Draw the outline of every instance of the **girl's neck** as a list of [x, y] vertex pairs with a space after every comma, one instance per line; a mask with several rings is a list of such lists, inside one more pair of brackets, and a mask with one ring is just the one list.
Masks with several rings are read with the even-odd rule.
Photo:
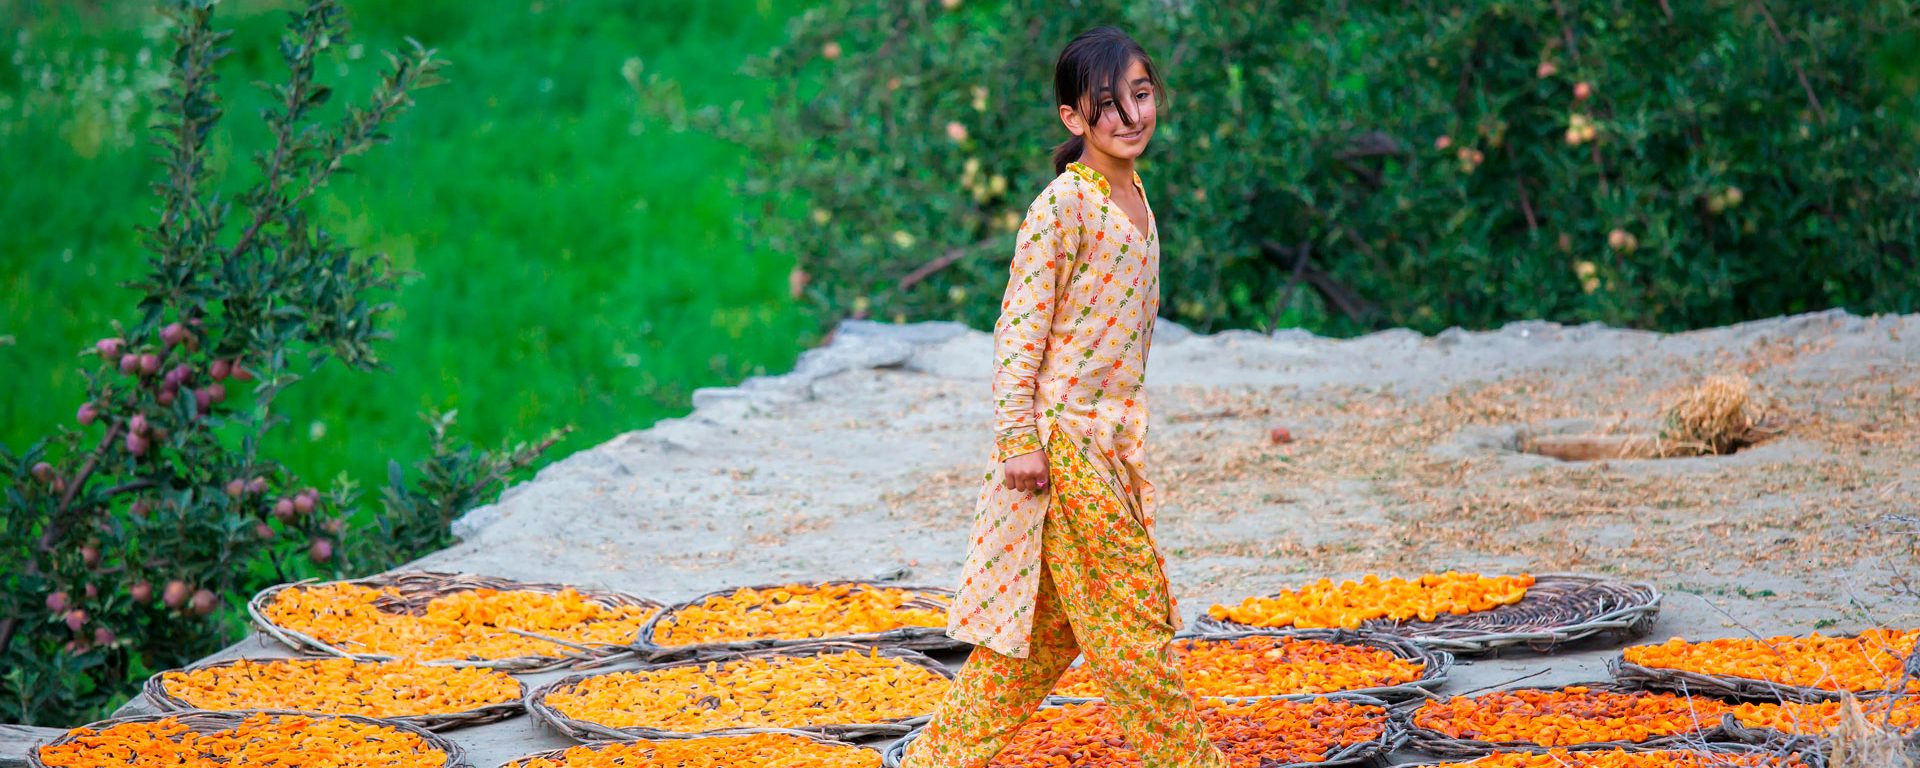
[[1098, 172], [1107, 179], [1109, 185], [1114, 188], [1125, 187], [1130, 189], [1135, 171], [1134, 159], [1113, 157], [1088, 146], [1083, 151], [1078, 161]]

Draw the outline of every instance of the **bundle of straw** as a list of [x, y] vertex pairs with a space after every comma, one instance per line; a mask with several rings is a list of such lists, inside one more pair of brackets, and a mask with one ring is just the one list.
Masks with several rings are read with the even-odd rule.
[[1744, 375], [1712, 375], [1670, 403], [1664, 411], [1664, 424], [1658, 440], [1658, 452], [1664, 456], [1713, 455], [1729, 454], [1759, 438], [1760, 409], [1753, 397], [1753, 384]]

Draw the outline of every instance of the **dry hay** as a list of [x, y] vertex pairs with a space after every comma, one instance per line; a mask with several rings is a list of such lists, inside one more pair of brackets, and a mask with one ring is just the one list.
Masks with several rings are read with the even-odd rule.
[[1658, 451], [1660, 456], [1724, 455], [1756, 442], [1765, 434], [1761, 427], [1763, 411], [1753, 397], [1753, 383], [1744, 375], [1713, 375], [1669, 403], [1665, 410]]
[[1657, 433], [1593, 434], [1522, 436], [1518, 450], [1567, 461], [1588, 461], [1618, 459], [1649, 459], [1730, 454], [1772, 435], [1772, 430], [1764, 425], [1764, 410], [1756, 398], [1753, 382], [1742, 374], [1713, 375], [1673, 396], [1662, 410], [1661, 427]]

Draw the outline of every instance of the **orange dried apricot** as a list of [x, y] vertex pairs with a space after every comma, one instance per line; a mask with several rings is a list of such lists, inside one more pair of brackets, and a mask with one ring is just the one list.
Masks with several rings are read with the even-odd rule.
[[1306, 586], [1274, 595], [1247, 598], [1236, 606], [1216, 605], [1209, 607], [1209, 615], [1216, 620], [1260, 627], [1338, 628], [1357, 629], [1366, 621], [1377, 619], [1434, 621], [1440, 615], [1456, 615], [1488, 610], [1520, 601], [1534, 582], [1532, 575], [1489, 576], [1451, 571], [1428, 573], [1410, 580], [1398, 577], [1384, 579], [1369, 573], [1359, 581], [1347, 580], [1337, 583], [1324, 578]]
[[[1230, 697], [1324, 693], [1399, 685], [1419, 681], [1426, 666], [1420, 661], [1401, 658], [1384, 649], [1330, 642], [1318, 639], [1265, 635], [1254, 635], [1231, 639], [1180, 638], [1171, 645], [1187, 689], [1196, 695]], [[1054, 693], [1072, 697], [1099, 697], [1104, 695], [1085, 664], [1070, 667], [1057, 684]]]
[[[1852, 637], [1823, 636], [1816, 632], [1804, 637], [1780, 636], [1763, 639], [1725, 638], [1693, 642], [1675, 637], [1663, 643], [1633, 646], [1623, 650], [1624, 661], [1644, 667], [1670, 669], [1764, 681], [1781, 685], [1851, 692], [1889, 690], [1900, 682], [1907, 658], [1913, 653], [1920, 630], [1871, 629]], [[1920, 679], [1910, 680], [1906, 692], [1920, 692]]]
[[1469, 761], [1444, 764], [1451, 768], [1806, 768], [1806, 764], [1796, 757], [1785, 757], [1768, 753], [1710, 752], [1687, 750], [1654, 750], [1642, 752], [1630, 752], [1620, 749], [1578, 751], [1555, 748], [1538, 753], [1516, 752], [1500, 752]]
[[1571, 686], [1559, 689], [1525, 689], [1487, 693], [1472, 697], [1458, 697], [1425, 703], [1414, 712], [1413, 724], [1454, 738], [1495, 742], [1516, 741], [1549, 746], [1565, 746], [1612, 741], [1641, 742], [1654, 738], [1699, 732], [1716, 726], [1730, 706], [1714, 699], [1684, 697], [1666, 693], [1601, 691], [1582, 686]]
[[738, 768], [786, 768], [804, 766], [811, 768], [879, 768], [882, 758], [876, 750], [844, 745], [824, 744], [792, 734], [753, 734], [741, 736], [719, 736], [684, 739], [643, 740], [608, 745], [597, 749], [582, 746], [567, 748], [558, 758], [534, 758], [511, 763], [501, 768], [690, 768], [694, 766], [728, 766]]
[[343, 658], [256, 661], [243, 659], [232, 663], [195, 670], [162, 673], [161, 682], [167, 692], [198, 709], [213, 710], [279, 709], [328, 714], [351, 714], [372, 717], [395, 717], [459, 713], [519, 700], [521, 691], [518, 681], [506, 673], [486, 668], [425, 665], [411, 661], [361, 662]]
[[[1319, 762], [1335, 750], [1379, 738], [1387, 726], [1387, 712], [1381, 707], [1355, 702], [1322, 698], [1308, 701], [1273, 699], [1250, 702], [1199, 701], [1199, 713], [1208, 731], [1227, 758], [1230, 768], [1249, 768], [1286, 763]], [[1104, 703], [1096, 702], [1039, 709], [989, 764], [989, 768], [1136, 768], [1142, 764], [1138, 754], [1130, 749]]]
[[496, 660], [527, 656], [560, 656], [576, 652], [564, 645], [511, 632], [513, 628], [580, 645], [627, 645], [658, 609], [640, 606], [605, 607], [571, 588], [554, 593], [519, 590], [473, 589], [430, 600], [422, 616], [387, 612], [377, 607], [378, 600], [399, 598], [397, 590], [345, 583], [290, 587], [280, 591], [263, 608], [264, 615], [277, 626], [305, 634], [347, 652], [419, 660]]
[[[675, 608], [655, 626], [653, 641], [662, 647], [768, 639], [793, 640], [850, 636], [910, 627], [944, 627], [947, 620], [944, 595], [903, 588], [861, 584], [794, 585], [766, 588], [744, 587], [727, 594], [710, 596], [698, 603]], [[936, 602], [940, 607], [912, 606], [912, 602]]]
[[51, 768], [115, 768], [119, 766], [178, 766], [184, 768], [226, 768], [243, 765], [252, 768], [303, 768], [316, 765], [350, 765], [359, 768], [442, 768], [450, 756], [415, 734], [388, 726], [345, 719], [260, 714], [249, 716], [234, 727], [203, 734], [194, 732], [176, 718], [116, 724], [100, 730], [76, 728], [69, 743], [39, 747], [39, 758]]
[[548, 692], [544, 702], [556, 712], [570, 718], [614, 728], [638, 727], [690, 733], [733, 727], [801, 727], [830, 724], [867, 724], [928, 715], [948, 690], [951, 681], [937, 671], [865, 649], [806, 656], [767, 656], [593, 675]]
[[[1733, 715], [1744, 726], [1755, 729], [1768, 729], [1799, 736], [1825, 737], [1831, 735], [1841, 724], [1844, 710], [1841, 702], [1829, 701], [1817, 703], [1750, 703], [1733, 706]], [[1920, 732], [1920, 697], [1904, 696], [1900, 697], [1882, 697], [1858, 700], [1862, 711], [1871, 725], [1890, 726], [1895, 731], [1905, 734]]]

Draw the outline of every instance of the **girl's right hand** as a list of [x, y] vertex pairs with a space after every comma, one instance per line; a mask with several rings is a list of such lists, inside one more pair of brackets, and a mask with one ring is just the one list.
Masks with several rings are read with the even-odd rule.
[[1044, 448], [1006, 459], [1003, 464], [1003, 484], [1006, 488], [1019, 491], [1036, 492], [1043, 490], [1047, 482], [1048, 468]]

